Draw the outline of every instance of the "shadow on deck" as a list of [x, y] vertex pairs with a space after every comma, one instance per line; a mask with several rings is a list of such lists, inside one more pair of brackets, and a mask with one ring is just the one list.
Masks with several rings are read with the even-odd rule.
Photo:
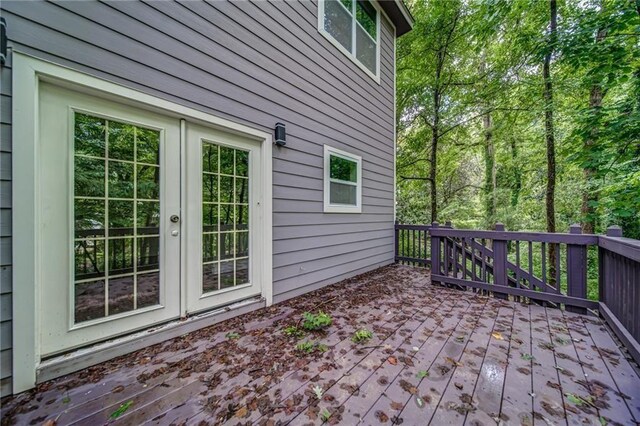
[[[475, 425], [548, 423], [555, 424], [634, 424], [640, 420], [640, 375], [606, 326], [597, 318], [534, 305], [525, 305], [429, 284], [428, 270], [395, 265], [380, 269], [254, 313], [248, 314], [82, 371], [39, 385], [38, 389], [2, 402], [2, 424], [39, 424], [55, 418], [58, 425], [119, 423], [124, 424], [322, 424], [394, 424], [421, 425], [466, 424]], [[284, 335], [285, 327], [297, 324], [302, 312], [320, 309], [332, 315], [333, 323], [326, 333], [309, 334], [301, 339]], [[303, 354], [294, 348], [304, 340], [326, 345], [329, 350]], [[350, 338], [360, 328], [372, 330], [374, 337], [366, 343], [356, 344]]]

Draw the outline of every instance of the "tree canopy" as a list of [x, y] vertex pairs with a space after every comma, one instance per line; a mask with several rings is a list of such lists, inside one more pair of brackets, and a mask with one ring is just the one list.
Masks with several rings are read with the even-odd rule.
[[414, 30], [397, 40], [397, 203], [398, 221], [406, 223], [425, 223], [450, 220], [460, 228], [488, 228], [501, 221], [510, 230], [549, 230], [551, 225], [559, 232], [566, 232], [571, 223], [581, 223], [585, 232], [601, 232], [609, 225], [622, 225], [625, 236], [640, 238], [640, 0], [543, 0], [423, 1], [408, 2], [415, 20]]

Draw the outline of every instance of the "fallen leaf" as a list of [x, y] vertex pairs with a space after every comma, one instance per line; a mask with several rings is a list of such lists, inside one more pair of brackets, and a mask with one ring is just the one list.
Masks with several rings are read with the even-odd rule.
[[389, 418], [383, 411], [378, 410], [378, 411], [375, 412], [375, 415], [381, 423], [385, 423], [388, 422]]
[[119, 385], [112, 389], [112, 393], [119, 393], [123, 391], [124, 390], [124, 386], [123, 385]]
[[416, 376], [421, 379], [429, 376], [429, 372], [424, 370], [421, 370], [420, 372], [419, 370]]
[[415, 401], [419, 408], [423, 408], [425, 404], [423, 399], [420, 397], [416, 397]]
[[574, 394], [570, 393], [565, 393], [565, 395], [569, 401], [577, 405], [581, 405], [583, 404], [583, 400], [581, 398]]
[[392, 356], [388, 358], [388, 362], [392, 365], [397, 365], [398, 361], [397, 362], [397, 358], [396, 358]]
[[498, 332], [492, 332], [492, 337], [496, 339], [497, 340], [504, 340], [503, 336]]
[[56, 420], [52, 419], [50, 419], [46, 421], [41, 425], [44, 426], [56, 426], [57, 424]]
[[243, 418], [247, 416], [248, 415], [248, 411], [246, 407], [242, 407], [235, 413], [235, 417], [239, 418]]
[[463, 388], [463, 385], [460, 383], [454, 383], [455, 387], [460, 390], [464, 389]]
[[458, 367], [460, 367], [464, 365], [462, 364], [450, 357], [445, 357], [445, 360], [450, 363]]
[[122, 415], [129, 409], [132, 404], [133, 406], [133, 400], [131, 400], [127, 402], [120, 405], [119, 408], [110, 415], [110, 419], [114, 420], [115, 419], [116, 419]]
[[395, 410], [399, 411], [403, 409], [404, 405], [404, 404], [400, 402], [396, 402], [392, 401], [391, 404], [390, 403], [392, 409]]

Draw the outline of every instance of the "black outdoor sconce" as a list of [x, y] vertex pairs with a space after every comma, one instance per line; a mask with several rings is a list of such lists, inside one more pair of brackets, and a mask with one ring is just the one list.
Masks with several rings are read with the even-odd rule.
[[4, 65], [6, 61], [7, 51], [7, 43], [6, 26], [6, 22], [3, 16], [0, 20], [0, 64]]
[[274, 134], [275, 132], [275, 141], [274, 141], [277, 146], [285, 146], [286, 144], [286, 133], [285, 124], [278, 122], [279, 123], [276, 123]]

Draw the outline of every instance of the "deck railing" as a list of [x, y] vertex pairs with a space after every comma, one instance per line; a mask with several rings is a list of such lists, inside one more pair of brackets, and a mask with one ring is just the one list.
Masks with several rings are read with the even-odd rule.
[[636, 361], [640, 362], [640, 255], [640, 241], [624, 238], [619, 227], [610, 227], [605, 236], [582, 234], [579, 225], [571, 225], [569, 233], [507, 232], [502, 224], [496, 224], [495, 230], [456, 230], [448, 223], [444, 226], [434, 223], [430, 225], [411, 225], [395, 224], [395, 262], [431, 267], [431, 282], [473, 289], [473, 291], [490, 293], [499, 298], [513, 297], [518, 300], [542, 303], [580, 313], [597, 312], [605, 319], [629, 350]]

